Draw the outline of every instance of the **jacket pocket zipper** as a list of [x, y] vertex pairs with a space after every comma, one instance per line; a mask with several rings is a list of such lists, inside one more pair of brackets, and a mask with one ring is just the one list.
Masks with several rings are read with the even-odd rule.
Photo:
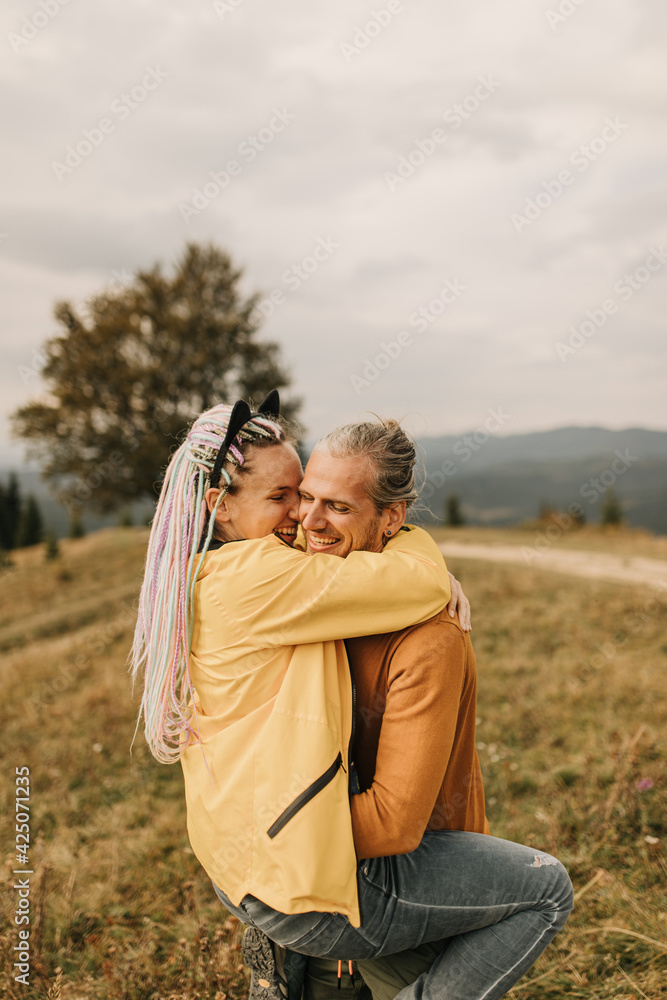
[[283, 828], [309, 801], [332, 781], [339, 769], [343, 764], [342, 755], [339, 751], [337, 758], [329, 768], [297, 796], [293, 801], [280, 815], [267, 831], [268, 836], [273, 839]]

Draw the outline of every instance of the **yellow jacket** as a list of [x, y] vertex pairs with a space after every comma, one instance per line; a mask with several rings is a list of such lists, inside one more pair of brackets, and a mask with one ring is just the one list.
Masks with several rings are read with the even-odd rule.
[[359, 927], [355, 856], [348, 793], [348, 750], [352, 725], [352, 688], [343, 638], [399, 630], [432, 617], [449, 601], [449, 582], [442, 554], [426, 531], [413, 527], [390, 540], [382, 553], [354, 552], [344, 559], [324, 554], [307, 555], [272, 536], [229, 543], [207, 554], [196, 584], [190, 664], [195, 696], [196, 724], [202, 743], [191, 742], [182, 754], [189, 836], [195, 854], [210, 877], [236, 905], [249, 892], [280, 912], [340, 912]]

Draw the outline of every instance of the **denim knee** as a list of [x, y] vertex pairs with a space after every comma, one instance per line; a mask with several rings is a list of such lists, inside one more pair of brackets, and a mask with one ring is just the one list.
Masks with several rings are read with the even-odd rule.
[[545, 896], [549, 904], [558, 911], [561, 916], [560, 925], [563, 925], [573, 908], [574, 902], [574, 895], [572, 883], [567, 871], [561, 862], [550, 855], [541, 855], [542, 862], [541, 867], [549, 867], [550, 884], [545, 887]]
[[569, 915], [574, 906], [574, 892], [571, 880], [567, 871], [560, 861], [558, 867], [560, 878], [559, 884], [561, 895], [561, 904], [560, 909]]

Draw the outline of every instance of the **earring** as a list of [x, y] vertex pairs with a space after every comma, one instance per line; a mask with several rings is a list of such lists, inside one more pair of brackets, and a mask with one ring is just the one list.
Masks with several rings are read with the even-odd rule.
[[387, 537], [391, 536], [392, 533], [391, 530], [387, 530], [386, 533]]

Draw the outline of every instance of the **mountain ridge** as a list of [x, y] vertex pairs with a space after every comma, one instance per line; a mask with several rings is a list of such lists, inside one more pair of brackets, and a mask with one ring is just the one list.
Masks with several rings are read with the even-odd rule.
[[[598, 521], [606, 486], [611, 486], [621, 501], [627, 523], [667, 535], [667, 432], [633, 426], [615, 431], [604, 427], [569, 425], [549, 430], [502, 435], [480, 426], [462, 434], [418, 438], [418, 480], [423, 483], [423, 520], [442, 521], [446, 496], [454, 492], [460, 499], [465, 517], [471, 524], [508, 525], [536, 517], [542, 502], [565, 510], [569, 504], [580, 503], [588, 520]], [[34, 467], [19, 469], [14, 465], [23, 497], [32, 492], [40, 504], [46, 525], [60, 537], [67, 533], [68, 517]], [[118, 512], [103, 516], [85, 513], [82, 520], [87, 531], [118, 523]], [[135, 523], [142, 523], [152, 515], [150, 500], [131, 505], [130, 512]], [[13, 466], [0, 467], [0, 482], [6, 483]], [[309, 454], [315, 442], [310, 442], [304, 453]], [[599, 485], [590, 482], [598, 477]]]

